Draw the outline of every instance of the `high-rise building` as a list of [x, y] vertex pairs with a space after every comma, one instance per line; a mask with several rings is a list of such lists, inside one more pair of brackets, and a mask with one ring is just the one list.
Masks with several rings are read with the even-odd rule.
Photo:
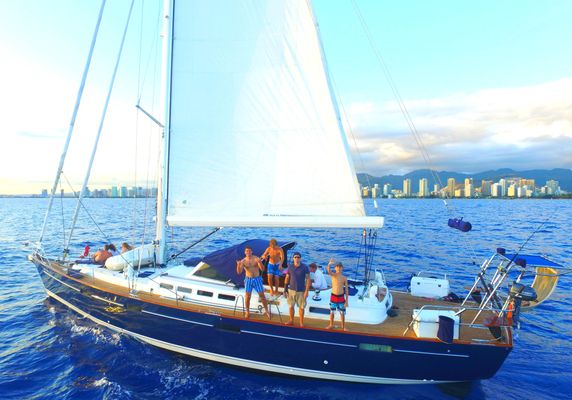
[[408, 178], [403, 181], [403, 195], [406, 197], [410, 197], [412, 192], [411, 185], [411, 180]]
[[487, 197], [491, 196], [491, 189], [492, 181], [488, 180], [482, 180], [481, 185], [481, 193], [482, 197]]
[[119, 193], [118, 188], [117, 186], [112, 186], [111, 189], [111, 197], [115, 198], [119, 197]]
[[510, 197], [516, 197], [517, 193], [517, 187], [514, 183], [510, 185], [507, 190], [507, 196]]
[[499, 180], [500, 190], [500, 197], [504, 197], [507, 196], [508, 188], [508, 184], [505, 178]]
[[120, 191], [120, 195], [123, 199], [124, 198], [128, 197], [128, 191], [126, 186], [121, 186]]
[[475, 193], [474, 192], [473, 179], [471, 178], [467, 178], [465, 179], [464, 192], [464, 196], [467, 198], [473, 198]]
[[451, 198], [455, 197], [456, 182], [454, 178], [449, 178], [447, 182], [447, 190]]
[[391, 184], [384, 184], [383, 189], [383, 195], [385, 196], [389, 196], [391, 194], [392, 186]]
[[367, 198], [365, 197], [369, 197], [369, 188], [368, 186], [364, 186], [362, 189], [362, 197]]
[[495, 183], [491, 185], [491, 196], [496, 198], [497, 197], [501, 197], [500, 194], [501, 188], [499, 184], [500, 183]]
[[547, 187], [546, 194], [549, 195], [555, 195], [559, 194], [560, 190], [559, 186], [559, 182], [554, 180], [550, 180], [546, 182], [546, 189]]
[[48, 197], [48, 190], [46, 189], [42, 189], [41, 193], [41, 197]]
[[428, 185], [428, 181], [426, 178], [422, 178], [419, 182], [419, 191], [418, 196], [421, 197], [429, 197]]
[[531, 188], [535, 187], [535, 180], [533, 179], [520, 179], [519, 184], [521, 186], [528, 186], [529, 188], [533, 187]]
[[377, 198], [378, 196], [378, 192], [379, 188], [377, 184], [372, 188], [372, 194], [371, 192], [372, 198]]

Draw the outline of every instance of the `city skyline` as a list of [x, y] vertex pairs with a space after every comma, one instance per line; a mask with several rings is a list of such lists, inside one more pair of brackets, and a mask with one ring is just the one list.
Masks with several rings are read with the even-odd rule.
[[429, 191], [427, 178], [419, 178], [419, 192], [412, 192], [410, 178], [403, 179], [402, 189], [394, 188], [392, 184], [386, 183], [382, 186], [376, 183], [372, 186], [359, 185], [363, 198], [393, 197], [400, 198], [426, 198], [430, 197], [445, 198], [521, 198], [566, 196], [570, 194], [560, 188], [559, 182], [554, 180], [548, 180], [544, 186], [537, 186], [534, 179], [515, 177], [500, 178], [498, 182], [482, 179], [479, 187], [475, 184], [473, 178], [465, 178], [463, 182], [458, 182], [453, 178], [448, 178], [444, 187], [434, 183], [433, 190]]
[[[572, 2], [558, 0], [543, 2], [508, 0], [500, 3], [491, 0], [475, 3], [405, 1], [391, 4], [366, 0], [336, 2], [316, 0], [314, 6], [334, 88], [339, 103], [356, 171], [382, 175], [423, 168], [474, 172], [479, 169], [510, 166], [514, 169], [572, 167], [572, 118], [568, 110], [572, 109], [572, 76], [568, 66], [572, 64], [572, 53], [568, 51], [572, 30], [567, 17], [572, 14]], [[51, 187], [61, 153], [100, 3], [96, 0], [77, 2], [70, 0], [24, 0], [0, 5], [0, 50], [8, 62], [0, 66], [0, 83], [3, 88], [0, 110], [3, 115], [4, 156], [0, 160], [0, 193], [37, 193], [43, 187]], [[138, 166], [138, 176], [153, 179], [157, 173], [157, 152], [159, 135], [135, 109], [140, 93], [144, 109], [161, 120], [162, 103], [140, 91], [139, 80], [152, 82], [156, 75], [138, 75], [137, 59], [152, 60], [155, 53], [132, 46], [141, 35], [148, 44], [158, 41], [159, 23], [150, 15], [161, 6], [161, 1], [145, 3], [145, 13], [136, 8], [133, 15], [144, 15], [142, 24], [135, 18], [126, 41], [127, 52], [123, 57], [90, 182], [94, 186], [133, 181], [133, 167]], [[118, 46], [117, 33], [122, 31], [128, 1], [108, 2], [93, 63], [64, 172], [74, 186], [81, 185], [105, 95]], [[383, 59], [430, 159], [423, 159], [378, 61]], [[144, 72], [160, 69], [157, 63], [149, 63]], [[370, 31], [361, 30], [361, 16]], [[134, 125], [139, 124], [139, 136], [135, 135]]]

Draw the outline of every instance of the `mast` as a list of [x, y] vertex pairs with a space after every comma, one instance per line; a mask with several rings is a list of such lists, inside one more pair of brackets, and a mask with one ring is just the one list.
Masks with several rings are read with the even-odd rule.
[[77, 96], [69, 127], [66, 141], [63, 149], [55, 179], [51, 190], [49, 202], [45, 216], [40, 237], [38, 241], [38, 246], [43, 240], [49, 215], [51, 210], [56, 189], [59, 183], [65, 160], [73, 132], [83, 93], [94, 50], [103, 13], [105, 6], [106, 0], [102, 0], [99, 14], [93, 35], [91, 44]]
[[173, 0], [164, 0], [163, 5], [164, 20], [163, 25], [162, 67], [161, 98], [165, 100], [164, 117], [164, 125], [162, 134], [161, 159], [157, 198], [156, 238], [154, 242], [158, 249], [157, 263], [161, 264], [165, 264], [167, 259], [165, 238], [166, 234], [167, 199], [168, 187], [168, 170], [169, 148], [170, 116], [171, 82], [172, 50], [173, 26], [172, 9], [173, 11]]

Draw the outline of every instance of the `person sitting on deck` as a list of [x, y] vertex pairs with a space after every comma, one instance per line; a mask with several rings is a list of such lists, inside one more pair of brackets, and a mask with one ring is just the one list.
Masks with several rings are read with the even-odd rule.
[[328, 288], [328, 284], [324, 275], [321, 267], [318, 267], [316, 263], [312, 263], [309, 265], [312, 288], [317, 291], [324, 290]]
[[287, 295], [287, 299], [289, 307], [289, 320], [286, 325], [292, 325], [295, 311], [295, 305], [297, 305], [299, 309], [300, 327], [304, 327], [304, 311], [310, 286], [310, 276], [308, 267], [304, 264], [301, 263], [301, 255], [298, 251], [293, 254], [293, 264], [289, 265], [285, 281], [285, 293], [288, 287]]
[[329, 262], [327, 266], [328, 273], [331, 277], [332, 281], [332, 289], [330, 301], [330, 320], [327, 329], [334, 329], [334, 319], [335, 311], [339, 309], [342, 326], [342, 330], [345, 330], [345, 314], [348, 303], [349, 290], [347, 277], [343, 276], [343, 266], [341, 262], [338, 262], [335, 266], [335, 271], [331, 271], [331, 266], [334, 262], [333, 257]]
[[106, 244], [103, 249], [98, 250], [94, 255], [93, 257], [93, 261], [98, 264], [101, 265], [105, 265], [105, 261], [109, 258], [113, 256], [109, 249], [110, 244]]
[[133, 250], [133, 247], [126, 242], [123, 242], [121, 248], [121, 253], [125, 253], [125, 252]]
[[241, 274], [244, 269], [245, 275], [245, 318], [249, 318], [250, 312], [250, 305], [251, 293], [253, 289], [256, 290], [263, 305], [265, 311], [265, 315], [270, 318], [268, 307], [264, 293], [262, 278], [259, 274], [265, 269], [258, 257], [253, 255], [251, 247], [247, 246], [245, 249], [245, 257], [241, 260], [237, 260], [236, 267], [237, 274]]
[[282, 271], [282, 265], [285, 257], [283, 249], [278, 245], [276, 239], [270, 239], [269, 246], [264, 252], [260, 258], [263, 260], [268, 257], [268, 267], [267, 272], [268, 280], [268, 284], [270, 288], [270, 296], [278, 295], [279, 281], [280, 276]]
[[120, 254], [116, 248], [114, 244], [113, 245], [112, 243], [108, 245], [108, 250], [112, 255], [113, 256], [119, 255]]

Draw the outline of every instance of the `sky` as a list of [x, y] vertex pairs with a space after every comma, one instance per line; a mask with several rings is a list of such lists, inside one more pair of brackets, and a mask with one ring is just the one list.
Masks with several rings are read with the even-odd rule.
[[[422, 168], [471, 173], [492, 169], [572, 168], [572, 23], [572, 0], [393, 1], [373, 0], [315, 0], [314, 7], [333, 84], [341, 108], [356, 170], [376, 175], [401, 174]], [[0, 0], [0, 113], [1, 121], [0, 194], [36, 193], [51, 187], [62, 151], [100, 5], [100, 0], [18, 0]], [[156, 16], [162, 0], [145, 0], [143, 8], [138, 0], [118, 73], [90, 180], [90, 188], [139, 184], [156, 178], [158, 128], [134, 109], [139, 97], [145, 109], [161, 120], [162, 110], [155, 91], [160, 65], [157, 60], [160, 22]], [[64, 170], [64, 190], [80, 188], [99, 124], [120, 37], [130, 0], [108, 0], [92, 64]], [[380, 63], [382, 59], [430, 159], [423, 158]]]

